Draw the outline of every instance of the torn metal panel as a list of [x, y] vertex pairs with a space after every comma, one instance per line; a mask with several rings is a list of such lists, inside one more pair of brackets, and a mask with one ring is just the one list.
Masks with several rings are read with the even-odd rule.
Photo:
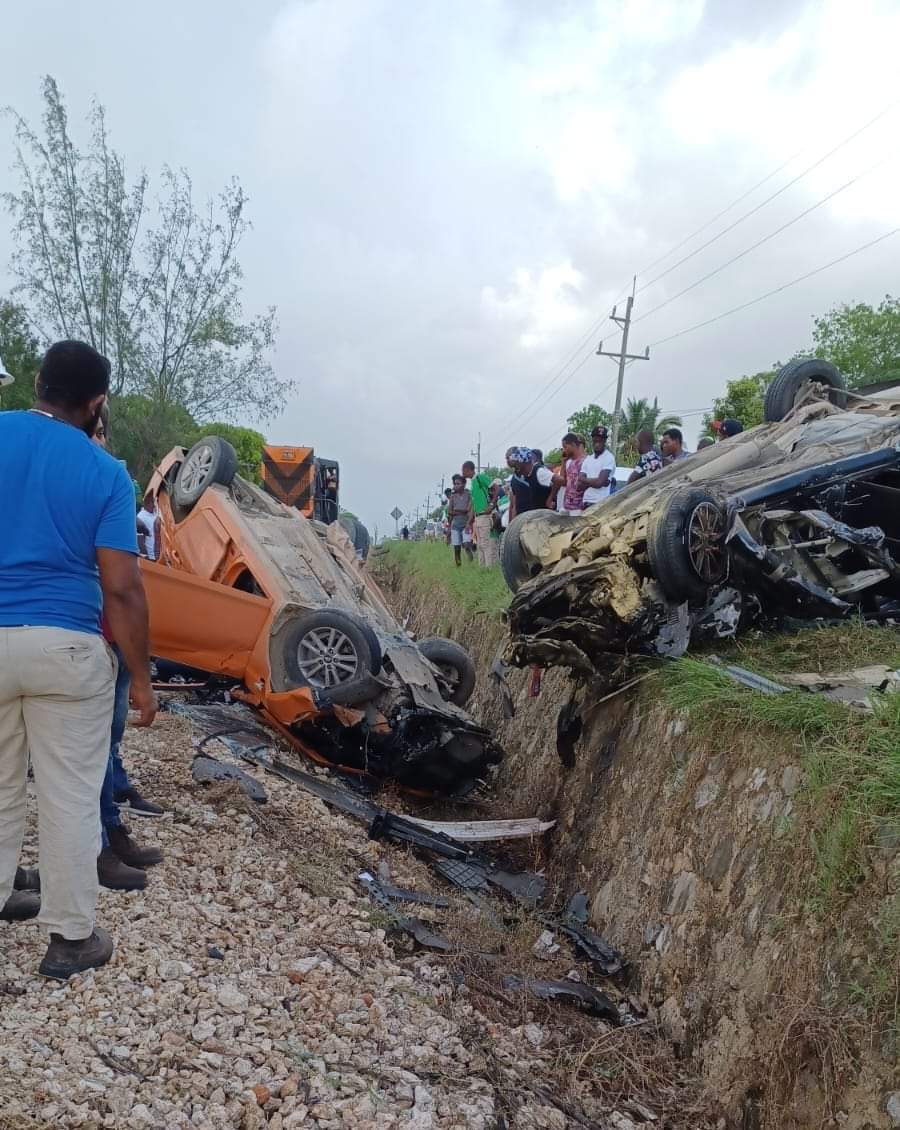
[[757, 673], [736, 665], [717, 664], [724, 673], [737, 683], [753, 691], [771, 696], [787, 693], [789, 688]]
[[192, 763], [192, 777], [199, 783], [210, 783], [224, 781], [235, 781], [249, 798], [259, 803], [265, 803], [268, 798], [265, 790], [261, 784], [237, 766], [203, 755], [196, 755]]
[[873, 696], [897, 692], [900, 688], [900, 672], [881, 664], [837, 673], [791, 673], [779, 675], [781, 681], [792, 686], [797, 686], [860, 710], [872, 710]]
[[555, 826], [556, 821], [542, 821], [536, 817], [531, 818], [471, 821], [431, 821], [409, 816], [410, 822], [433, 831], [440, 832], [457, 840], [465, 842], [482, 842], [507, 839], [530, 838], [544, 833]]
[[545, 919], [548, 925], [566, 935], [573, 944], [577, 952], [589, 961], [597, 971], [608, 977], [614, 977], [625, 968], [626, 963], [621, 953], [601, 936], [588, 927], [587, 896], [583, 891], [573, 895], [563, 913], [554, 919]]
[[359, 879], [374, 902], [376, 902], [388, 916], [391, 922], [391, 927], [394, 931], [408, 933], [421, 947], [445, 953], [452, 952], [454, 948], [448, 939], [434, 931], [429, 924], [418, 918], [404, 916], [397, 911], [380, 881], [367, 872], [359, 874]]
[[622, 1019], [616, 1004], [608, 995], [584, 983], [565, 980], [544, 980], [508, 975], [503, 977], [502, 984], [504, 988], [513, 991], [524, 991], [546, 1000], [559, 1000], [574, 1004], [585, 1011], [617, 1025], [621, 1024]]

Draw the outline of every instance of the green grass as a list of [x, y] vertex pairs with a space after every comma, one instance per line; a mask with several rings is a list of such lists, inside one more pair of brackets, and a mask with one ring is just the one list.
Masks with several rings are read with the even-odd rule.
[[[820, 695], [797, 691], [770, 697], [739, 686], [713, 664], [686, 657], [666, 667], [662, 673], [666, 696], [673, 707], [687, 711], [699, 729], [720, 735], [752, 729], [764, 746], [767, 734], [793, 745], [804, 770], [805, 821], [815, 862], [813, 884], [808, 894], [811, 906], [823, 914], [851, 895], [864, 875], [865, 853], [884, 827], [895, 828], [900, 824], [900, 693], [876, 699], [873, 713], [860, 713]], [[781, 660], [780, 654], [765, 673], [771, 674]]]
[[395, 542], [387, 543], [385, 555], [380, 559], [384, 566], [396, 565], [414, 575], [424, 589], [439, 587], [446, 591], [454, 603], [471, 614], [484, 614], [498, 618], [508, 605], [511, 595], [506, 585], [499, 567], [485, 568], [464, 559], [461, 568], [455, 566], [451, 548], [442, 542]]
[[803, 629], [796, 632], [770, 633], [754, 632], [730, 642], [718, 641], [714, 649], [726, 661], [770, 674], [794, 672], [831, 672], [881, 664], [900, 668], [900, 631], [894, 628], [868, 625], [858, 618], [838, 626]]

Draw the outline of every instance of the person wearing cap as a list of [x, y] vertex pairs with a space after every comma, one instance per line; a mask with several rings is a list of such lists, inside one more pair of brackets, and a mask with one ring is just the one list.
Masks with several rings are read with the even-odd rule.
[[726, 440], [735, 436], [743, 432], [743, 426], [741, 422], [734, 418], [726, 418], [717, 424], [717, 430], [720, 440]]
[[591, 431], [592, 453], [584, 456], [579, 476], [581, 484], [586, 488], [583, 497], [583, 506], [586, 510], [609, 496], [611, 480], [615, 473], [615, 457], [606, 447], [608, 432], [605, 426], [597, 424]]
[[698, 441], [697, 448], [698, 452], [707, 448], [715, 445], [715, 441], [713, 437], [709, 436], [704, 436]]
[[555, 478], [538, 458], [534, 450], [527, 447], [511, 447], [506, 454], [507, 464], [514, 473], [509, 481], [510, 493], [510, 503], [509, 520], [511, 521], [520, 514], [535, 509], [544, 509]]

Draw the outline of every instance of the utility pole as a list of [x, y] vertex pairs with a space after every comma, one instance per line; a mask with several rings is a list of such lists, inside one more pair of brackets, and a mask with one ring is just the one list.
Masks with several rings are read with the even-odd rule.
[[624, 378], [626, 362], [632, 360], [649, 360], [649, 346], [643, 354], [637, 355], [628, 354], [627, 350], [629, 333], [631, 322], [637, 276], [634, 277], [632, 294], [627, 298], [625, 317], [617, 316], [615, 306], [609, 318], [622, 327], [622, 336], [619, 352], [603, 351], [603, 341], [598, 344], [597, 355], [610, 357], [618, 361], [618, 377], [610, 449], [616, 459]]
[[477, 473], [481, 474], [481, 434], [479, 431], [476, 449], [471, 451], [469, 454], [476, 457], [476, 467]]

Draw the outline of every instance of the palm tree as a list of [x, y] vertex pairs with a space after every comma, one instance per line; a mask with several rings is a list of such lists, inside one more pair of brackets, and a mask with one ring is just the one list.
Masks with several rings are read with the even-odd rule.
[[647, 398], [635, 399], [629, 398], [621, 411], [619, 429], [619, 450], [617, 454], [627, 458], [635, 458], [637, 449], [636, 444], [637, 433], [645, 429], [658, 437], [660, 433], [670, 427], [681, 427], [682, 419], [675, 415], [662, 416], [656, 397], [651, 405]]

